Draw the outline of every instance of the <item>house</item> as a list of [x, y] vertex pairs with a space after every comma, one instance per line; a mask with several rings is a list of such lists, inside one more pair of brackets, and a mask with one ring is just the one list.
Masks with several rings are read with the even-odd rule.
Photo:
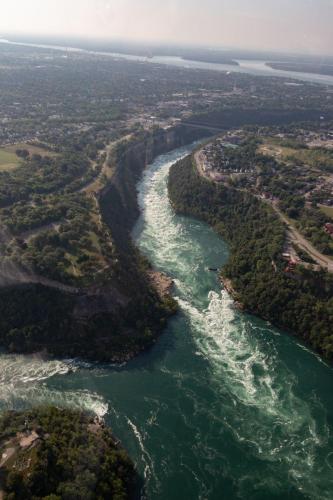
[[331, 236], [333, 237], [333, 223], [326, 223], [324, 227], [325, 232]]

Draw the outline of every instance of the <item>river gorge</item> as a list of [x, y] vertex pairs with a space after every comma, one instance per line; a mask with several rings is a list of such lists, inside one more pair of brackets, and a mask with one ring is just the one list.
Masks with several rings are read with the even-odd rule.
[[164, 272], [174, 279], [175, 285], [173, 294], [180, 306], [180, 313], [173, 319], [153, 349], [123, 366], [116, 366], [82, 363], [76, 360], [48, 361], [38, 356], [25, 357], [2, 354], [0, 358], [0, 408], [23, 408], [46, 403], [86, 409], [104, 417], [133, 459], [145, 480], [145, 497], [152, 500], [219, 499], [331, 499], [333, 494], [333, 399], [331, 389], [333, 374], [332, 368], [292, 337], [272, 327], [268, 323], [237, 311], [230, 296], [221, 287], [217, 274], [208, 269], [221, 268], [228, 259], [228, 249], [224, 241], [202, 222], [175, 214], [168, 199], [167, 184], [169, 169], [177, 160], [190, 153], [196, 145], [190, 145], [157, 157], [145, 171], [138, 188], [141, 215], [133, 231], [134, 240], [156, 269]]

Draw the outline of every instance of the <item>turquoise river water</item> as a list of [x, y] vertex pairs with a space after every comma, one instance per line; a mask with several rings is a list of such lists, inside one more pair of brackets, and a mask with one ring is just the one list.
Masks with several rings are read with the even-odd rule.
[[146, 486], [145, 497], [152, 500], [313, 499], [333, 499], [333, 420], [332, 369], [293, 338], [278, 331], [265, 322], [235, 311], [232, 300], [219, 284], [217, 274], [209, 271], [209, 267], [222, 267], [228, 257], [228, 247], [208, 226], [192, 219], [175, 215], [168, 201], [167, 184], [169, 168], [178, 159], [191, 151], [192, 145], [159, 157], [148, 167], [138, 188], [142, 213], [133, 234], [138, 245], [158, 270], [166, 271], [175, 281], [174, 295], [180, 304], [180, 313], [173, 319], [155, 347], [137, 359], [121, 367], [83, 364], [72, 360], [60, 361], [44, 361], [38, 356], [29, 357], [0, 355], [0, 408], [22, 408], [43, 403], [50, 403], [88, 409], [105, 418], [131, 455], [145, 479]]

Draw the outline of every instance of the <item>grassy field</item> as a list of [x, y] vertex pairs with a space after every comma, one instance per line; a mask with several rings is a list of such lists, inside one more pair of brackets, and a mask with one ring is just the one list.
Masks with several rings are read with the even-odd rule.
[[12, 170], [16, 168], [20, 165], [21, 160], [16, 154], [16, 150], [20, 149], [24, 149], [28, 150], [30, 155], [37, 154], [43, 157], [47, 156], [54, 157], [58, 154], [48, 150], [37, 146], [25, 143], [19, 143], [0, 148], [0, 171], [7, 171]]
[[333, 152], [325, 149], [312, 149], [297, 147], [297, 145], [293, 146], [292, 141], [278, 139], [276, 138], [266, 138], [261, 146], [259, 147], [259, 151], [264, 154], [275, 157], [278, 160], [285, 160], [283, 161], [292, 160], [306, 164], [316, 170], [322, 170], [322, 167], [333, 168]]
[[15, 169], [19, 164], [20, 160], [15, 153], [8, 150], [8, 148], [0, 148], [0, 171], [6, 171]]
[[333, 207], [323, 205], [319, 205], [322, 212], [324, 212], [327, 216], [333, 220]]
[[57, 154], [53, 152], [48, 150], [31, 144], [25, 143], [18, 143], [8, 146], [6, 146], [5, 151], [9, 152], [10, 153], [15, 154], [16, 150], [21, 149], [25, 149], [29, 151], [30, 155], [37, 154], [38, 154], [43, 157], [44, 156], [48, 156], [52, 157], [57, 156]]

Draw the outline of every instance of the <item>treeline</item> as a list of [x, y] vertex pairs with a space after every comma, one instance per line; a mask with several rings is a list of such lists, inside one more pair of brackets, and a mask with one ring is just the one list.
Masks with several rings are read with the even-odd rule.
[[[256, 108], [246, 107], [234, 107], [230, 109], [218, 109], [212, 112], [197, 114], [188, 119], [187, 122], [197, 126], [214, 127], [226, 129], [248, 125], [265, 126], [280, 126], [293, 123], [310, 121], [320, 123], [320, 118], [324, 112], [320, 108], [316, 109], [304, 109], [294, 108], [282, 109], [276, 108], [268, 109], [265, 107], [258, 109], [260, 105], [264, 106], [262, 102], [255, 101]], [[333, 112], [329, 110], [325, 114], [325, 118], [326, 122], [333, 118]]]
[[[46, 407], [22, 412], [7, 412], [0, 418], [0, 452], [5, 453], [10, 447], [12, 455], [10, 460], [1, 468], [1, 486], [6, 500], [42, 500], [81, 499], [100, 500], [105, 499], [124, 500], [138, 498], [140, 483], [133, 464], [125, 451], [116, 444], [111, 432], [104, 424], [85, 414], [78, 411]], [[20, 439], [33, 436], [33, 444], [26, 448], [21, 448]]]
[[32, 195], [41, 194], [53, 193], [63, 189], [67, 192], [73, 192], [86, 184], [98, 174], [90, 168], [89, 160], [84, 156], [77, 154], [65, 154], [61, 157], [51, 158], [38, 155], [34, 155], [31, 159], [27, 159], [22, 166], [12, 171], [5, 172], [0, 172], [0, 207], [4, 207], [20, 201], [29, 199]]
[[[176, 135], [170, 131], [167, 138], [161, 130], [153, 135], [141, 135], [116, 151], [114, 160], [117, 170], [110, 183], [102, 193], [99, 202], [104, 226], [112, 235], [112, 267], [100, 274], [92, 273], [94, 287], [79, 290], [77, 294], [69, 295], [61, 289], [53, 290], [37, 285], [24, 285], [0, 289], [0, 343], [13, 352], [31, 352], [45, 349], [52, 354], [87, 358], [93, 360], [121, 362], [130, 358], [152, 345], [165, 326], [167, 320], [177, 309], [176, 302], [170, 297], [161, 299], [151, 285], [147, 277], [148, 263], [135, 247], [130, 233], [138, 215], [136, 184], [147, 162], [156, 155], [189, 140], [188, 133]], [[84, 270], [91, 260], [82, 262], [84, 255], [91, 250], [87, 241], [84, 241], [86, 224], [75, 208], [72, 220], [61, 226], [56, 234], [51, 231], [41, 234], [33, 240], [23, 254], [28, 258], [28, 250], [33, 268], [40, 274], [69, 283], [65, 276], [67, 255], [72, 252], [77, 258], [75, 264], [77, 269]], [[53, 270], [53, 274], [46, 274], [46, 269]], [[73, 285], [82, 287], [77, 279]], [[18, 240], [17, 244], [25, 245]]]
[[2, 210], [1, 215], [3, 223], [13, 234], [18, 235], [23, 232], [35, 229], [48, 224], [61, 221], [64, 219], [73, 219], [76, 213], [82, 211], [82, 207], [87, 208], [91, 208], [91, 202], [83, 193], [75, 193], [77, 194], [51, 195], [44, 196], [38, 195], [34, 195], [30, 202], [19, 201], [9, 207]]
[[284, 63], [278, 62], [270, 62], [266, 64], [274, 69], [288, 72], [292, 72], [311, 73], [324, 75], [333, 76], [333, 64], [325, 64], [310, 62], [312, 63], [301, 62], [303, 63], [294, 62], [290, 63], [282, 62]]
[[194, 216], [210, 224], [229, 243], [231, 253], [229, 261], [222, 271], [224, 277], [231, 280], [237, 293], [237, 298], [244, 306], [246, 310], [270, 321], [277, 326], [294, 332], [314, 348], [329, 358], [333, 358], [333, 338], [331, 326], [333, 319], [333, 276], [323, 271], [318, 273], [299, 267], [292, 273], [286, 272], [286, 263], [281, 259], [285, 240], [285, 229], [270, 207], [249, 194], [226, 188], [203, 179], [197, 174], [192, 157], [188, 157], [171, 168], [169, 180], [169, 196], [177, 212]]
[[58, 356], [77, 357], [93, 361], [112, 362], [122, 362], [130, 359], [153, 344], [157, 336], [165, 326], [168, 317], [176, 311], [176, 303], [170, 298], [161, 301], [139, 272], [132, 276], [128, 273], [126, 282], [122, 283], [122, 289], [128, 288], [128, 295], [123, 295], [111, 287], [105, 287], [99, 291], [90, 295], [83, 290], [81, 294], [69, 294], [64, 291], [39, 285], [24, 285], [0, 288], [0, 345], [13, 353], [31, 353], [45, 350], [50, 354]]

